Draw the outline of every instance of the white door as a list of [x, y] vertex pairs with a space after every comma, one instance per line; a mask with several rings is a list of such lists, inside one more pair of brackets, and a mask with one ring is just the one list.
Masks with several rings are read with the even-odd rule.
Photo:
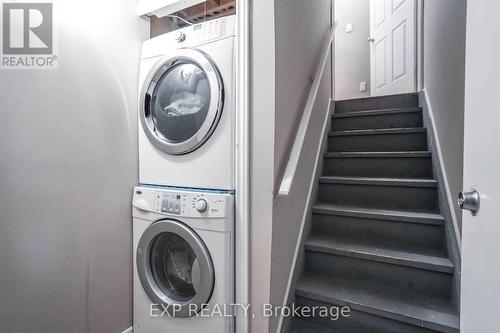
[[370, 37], [369, 41], [371, 45], [370, 57], [371, 61], [371, 92], [372, 96], [386, 95], [413, 92], [416, 90], [416, 11], [416, 0], [370, 0]]
[[464, 145], [464, 189], [476, 189], [480, 195], [480, 209], [475, 217], [463, 210], [462, 247], [461, 305], [461, 333], [500, 333], [500, 36], [500, 0], [482, 0], [480, 1], [467, 1], [465, 114]]

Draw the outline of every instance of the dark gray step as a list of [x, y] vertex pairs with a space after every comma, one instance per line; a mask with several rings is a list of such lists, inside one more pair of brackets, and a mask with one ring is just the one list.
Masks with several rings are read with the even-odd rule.
[[333, 215], [337, 216], [356, 217], [366, 219], [374, 219], [392, 221], [434, 225], [440, 226], [444, 226], [444, 218], [440, 214], [416, 212], [401, 211], [393, 210], [375, 209], [355, 207], [321, 204], [315, 204], [313, 208], [313, 212], [319, 214]]
[[291, 325], [290, 330], [289, 328], [288, 333], [341, 333], [340, 331], [331, 328], [317, 323], [312, 320], [302, 319], [298, 318], [294, 318]]
[[372, 152], [407, 151], [427, 151], [427, 134], [425, 128], [406, 128], [404, 129], [383, 129], [361, 130], [337, 131], [329, 133], [328, 142], [328, 152], [364, 152], [368, 151]]
[[307, 250], [305, 258], [305, 271], [309, 273], [321, 274], [333, 278], [351, 280], [360, 284], [374, 285], [379, 286], [390, 286], [404, 291], [417, 293], [422, 295], [438, 297], [444, 300], [451, 300], [452, 284], [452, 274], [428, 270], [396, 264], [382, 262], [364, 258], [329, 253]]
[[[330, 330], [325, 332], [335, 332], [354, 333], [428, 333], [437, 331], [427, 329], [409, 324], [359, 311], [349, 308], [349, 314], [345, 316], [325, 316], [319, 315], [311, 316], [306, 320], [310, 323], [316, 323], [324, 330], [327, 326]], [[297, 296], [295, 303], [297, 307], [306, 308], [320, 308], [335, 309], [332, 311], [341, 311], [343, 307], [307, 298]], [[337, 318], [335, 321], [330, 318]], [[347, 311], [345, 307], [343, 312]]]
[[403, 178], [433, 178], [432, 163], [432, 156], [430, 152], [426, 151], [420, 152], [409, 151], [405, 152], [348, 152], [326, 153], [324, 158], [323, 175], [340, 176], [388, 177]]
[[373, 178], [337, 177], [323, 176], [319, 178], [318, 199], [319, 203], [333, 204], [336, 205], [393, 210], [438, 213], [437, 181], [428, 179], [407, 179]]
[[454, 271], [454, 266], [448, 258], [440, 256], [436, 256], [400, 250], [371, 245], [362, 242], [332, 237], [315, 233], [306, 240], [305, 247], [307, 251], [338, 255], [341, 256], [356, 258], [397, 265], [422, 269], [444, 273], [452, 274]]
[[359, 129], [401, 128], [420, 127], [423, 127], [422, 113], [421, 108], [415, 107], [417, 108], [402, 108], [373, 111], [362, 111], [333, 114], [332, 125], [332, 131], [350, 130]]
[[385, 96], [354, 99], [335, 101], [335, 113], [340, 113], [356, 111], [374, 110], [398, 108], [409, 107], [419, 107], [418, 94], [416, 93], [412, 93], [410, 94], [404, 94]]
[[380, 209], [356, 207], [343, 206], [324, 204], [316, 204], [313, 208], [313, 213], [342, 216], [357, 217], [367, 219], [375, 219], [391, 221], [427, 224], [443, 226], [444, 222], [444, 218], [440, 214], [404, 211]]
[[346, 112], [342, 113], [332, 114], [332, 118], [347, 118], [360, 117], [362, 118], [368, 116], [384, 115], [393, 114], [417, 113], [422, 112], [422, 108], [417, 106], [415, 107], [402, 107], [383, 109], [379, 109], [360, 111]]
[[369, 217], [364, 218], [318, 213], [316, 210], [313, 214], [313, 234], [329, 236], [345, 239], [349, 239], [372, 244], [378, 246], [389, 248], [411, 250], [429, 254], [444, 253], [444, 228], [442, 224], [440, 225], [416, 223], [410, 223], [403, 221], [378, 219]]
[[[386, 286], [382, 287], [371, 284], [357, 284], [355, 280], [337, 279], [315, 274], [305, 274], [297, 284], [296, 293], [298, 304], [303, 299], [313, 300], [317, 302], [339, 306], [349, 306], [353, 312], [353, 321], [332, 321], [328, 319], [320, 322], [334, 326], [340, 324], [350, 324], [350, 330], [344, 329], [347, 327], [335, 326], [346, 331], [359, 333], [370, 332], [392, 333], [401, 332], [427, 332], [431, 331], [459, 333], [459, 319], [453, 306], [449, 302], [433, 297], [423, 296], [418, 294], [405, 292]], [[358, 312], [370, 315], [364, 318], [360, 318], [354, 314]], [[414, 326], [398, 329], [397, 324], [402, 325], [404, 323]], [[396, 324], [392, 329], [390, 323]], [[370, 327], [375, 328], [370, 331]]]

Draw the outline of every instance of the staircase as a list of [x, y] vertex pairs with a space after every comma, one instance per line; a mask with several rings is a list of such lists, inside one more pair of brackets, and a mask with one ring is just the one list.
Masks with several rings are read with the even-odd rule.
[[422, 113], [416, 93], [336, 102], [322, 174], [319, 178], [317, 198], [313, 210], [311, 232], [305, 243], [303, 270], [295, 290], [295, 306], [347, 306], [351, 308], [350, 317], [333, 320], [319, 316], [293, 318], [289, 332], [351, 332], [355, 333], [374, 332], [388, 333], [423, 332], [459, 332], [458, 308], [453, 304], [454, 266], [447, 253], [444, 219], [439, 210], [437, 184], [433, 176], [432, 157], [428, 147], [426, 130], [423, 126]]

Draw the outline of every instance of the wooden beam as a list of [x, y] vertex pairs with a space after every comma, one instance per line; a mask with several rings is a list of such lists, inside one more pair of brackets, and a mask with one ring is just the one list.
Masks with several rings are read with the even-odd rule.
[[178, 13], [181, 17], [189, 21], [194, 23], [229, 15], [235, 14], [235, 0], [207, 0], [206, 2], [193, 6], [182, 11]]

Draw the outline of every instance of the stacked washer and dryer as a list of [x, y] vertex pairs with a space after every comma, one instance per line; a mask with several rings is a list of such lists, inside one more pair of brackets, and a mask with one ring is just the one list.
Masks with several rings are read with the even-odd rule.
[[133, 204], [134, 289], [134, 333], [181, 333], [200, 332], [228, 333], [234, 331], [234, 317], [230, 315], [230, 304], [234, 303], [234, 196], [235, 118], [234, 95], [235, 16], [230, 16], [187, 27], [151, 39], [143, 43], [140, 72], [139, 137], [139, 185], [134, 189]]

